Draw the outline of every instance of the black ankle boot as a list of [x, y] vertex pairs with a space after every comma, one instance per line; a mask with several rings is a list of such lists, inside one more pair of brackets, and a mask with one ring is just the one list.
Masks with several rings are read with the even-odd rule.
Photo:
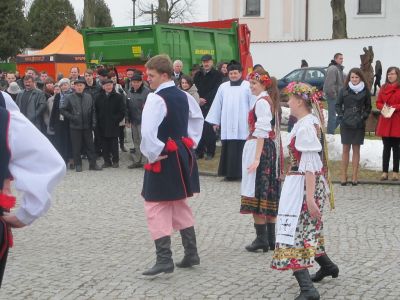
[[268, 239], [269, 249], [271, 250], [275, 250], [276, 237], [275, 236], [275, 223], [267, 223], [267, 231]]
[[199, 265], [200, 263], [200, 259], [198, 255], [196, 241], [196, 237], [194, 228], [193, 226], [188, 228], [187, 228], [180, 231], [182, 242], [184, 249], [184, 257], [181, 262], [175, 264], [179, 268], [186, 268], [191, 267], [195, 265]]
[[254, 224], [254, 226], [256, 230], [256, 239], [249, 245], [245, 247], [246, 250], [250, 252], [255, 252], [260, 249], [264, 250], [263, 251], [263, 252], [267, 252], [269, 247], [267, 233], [266, 228], [266, 224]]
[[293, 274], [298, 282], [301, 291], [299, 296], [294, 299], [296, 300], [319, 300], [320, 296], [317, 290], [313, 285], [310, 276], [308, 269], [304, 269], [296, 271]]
[[172, 253], [170, 248], [171, 246], [171, 241], [170, 236], [166, 236], [161, 238], [154, 241], [155, 242], [157, 259], [156, 258], [156, 263], [153, 267], [146, 271], [141, 274], [151, 276], [156, 275], [162, 273], [172, 273], [174, 270], [174, 266], [172, 258]]
[[323, 278], [328, 276], [332, 276], [332, 278], [337, 278], [339, 273], [339, 269], [337, 265], [332, 262], [329, 257], [325, 254], [323, 255], [315, 258], [315, 260], [321, 267], [316, 273], [311, 276], [312, 281], [314, 282], [318, 282], [322, 280]]

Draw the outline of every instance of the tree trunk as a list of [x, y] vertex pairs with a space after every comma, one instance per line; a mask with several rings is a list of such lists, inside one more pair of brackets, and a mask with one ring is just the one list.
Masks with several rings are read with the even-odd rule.
[[95, 0], [84, 0], [84, 27], [95, 27], [94, 11], [95, 5]]
[[169, 8], [168, 1], [169, 0], [158, 0], [157, 17], [157, 23], [168, 23], [170, 18], [169, 11], [168, 6]]
[[345, 1], [346, 0], [331, 0], [331, 4], [333, 16], [333, 22], [332, 26], [333, 30], [332, 35], [332, 39], [342, 39], [347, 38], [346, 20]]

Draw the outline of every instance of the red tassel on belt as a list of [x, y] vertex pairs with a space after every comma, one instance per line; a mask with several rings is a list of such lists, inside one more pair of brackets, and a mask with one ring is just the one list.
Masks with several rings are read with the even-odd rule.
[[[11, 208], [15, 207], [16, 199], [14, 196], [0, 193], [0, 206], [3, 210], [4, 211], [9, 212]], [[5, 226], [5, 235], [4, 237], [7, 241], [7, 243], [4, 243], [4, 245], [2, 249], [0, 249], [0, 257], [4, 254], [6, 247], [13, 247], [13, 238], [10, 226], [7, 225], [4, 220], [1, 220]]]

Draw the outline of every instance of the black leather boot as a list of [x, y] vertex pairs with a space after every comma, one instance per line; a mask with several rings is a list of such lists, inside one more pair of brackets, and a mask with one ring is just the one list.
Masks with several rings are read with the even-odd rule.
[[143, 275], [150, 276], [156, 275], [162, 273], [172, 273], [174, 270], [174, 266], [172, 258], [171, 245], [171, 241], [170, 236], [166, 236], [161, 238], [154, 241], [155, 242], [157, 259], [156, 258], [156, 263], [153, 267], [146, 271], [142, 273]]
[[256, 238], [251, 244], [246, 246], [245, 249], [250, 252], [255, 252], [260, 249], [264, 250], [263, 251], [263, 252], [267, 252], [269, 247], [267, 233], [266, 228], [266, 224], [254, 224], [254, 226], [256, 230]]
[[337, 265], [332, 262], [329, 257], [325, 254], [323, 255], [315, 258], [315, 260], [321, 267], [316, 273], [311, 276], [312, 281], [314, 282], [318, 282], [322, 280], [323, 278], [328, 276], [332, 276], [332, 278], [337, 278], [339, 273], [339, 269]]
[[308, 269], [304, 269], [296, 271], [293, 274], [298, 282], [300, 289], [300, 295], [295, 298], [295, 300], [319, 300], [320, 296], [317, 290], [313, 285], [310, 276]]
[[275, 236], [275, 223], [267, 223], [267, 231], [268, 239], [269, 249], [271, 250], [275, 250], [276, 237]]
[[186, 268], [191, 267], [195, 265], [199, 265], [200, 263], [200, 259], [198, 255], [197, 248], [195, 231], [193, 226], [182, 230], [180, 230], [180, 232], [184, 249], [184, 257], [181, 262], [175, 264], [179, 268]]

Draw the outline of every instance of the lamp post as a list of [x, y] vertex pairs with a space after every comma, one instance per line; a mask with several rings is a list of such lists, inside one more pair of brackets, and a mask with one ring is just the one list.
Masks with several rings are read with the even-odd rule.
[[133, 16], [132, 22], [133, 20], [133, 26], [135, 26], [135, 6], [136, 0], [132, 0], [133, 6], [133, 13], [132, 18]]

